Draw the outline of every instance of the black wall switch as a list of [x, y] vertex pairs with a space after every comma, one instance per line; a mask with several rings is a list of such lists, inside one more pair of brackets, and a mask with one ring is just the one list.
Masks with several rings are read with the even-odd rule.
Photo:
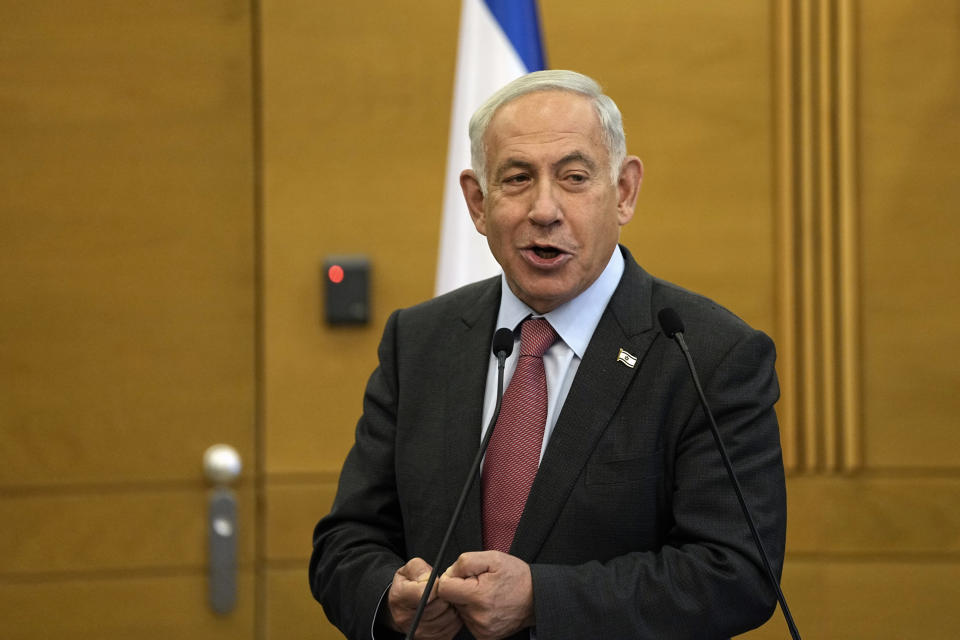
[[328, 256], [324, 261], [322, 277], [325, 291], [325, 313], [327, 323], [334, 325], [351, 324], [363, 324], [369, 322], [370, 306], [369, 296], [370, 276], [370, 263], [368, 257], [361, 255]]

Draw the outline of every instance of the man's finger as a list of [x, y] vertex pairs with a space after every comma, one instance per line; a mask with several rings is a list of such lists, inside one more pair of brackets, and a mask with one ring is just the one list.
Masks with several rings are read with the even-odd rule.
[[455, 614], [452, 604], [447, 601], [440, 599], [435, 599], [427, 605], [424, 610], [422, 621], [427, 621], [439, 619], [453, 612]]
[[412, 581], [418, 581], [420, 576], [424, 574], [429, 575], [432, 569], [431, 565], [421, 558], [415, 557], [409, 561], [402, 567], [398, 570], [398, 574]]
[[[388, 595], [388, 603], [392, 610], [401, 609], [413, 610], [417, 608], [431, 570], [430, 565], [419, 558], [414, 558], [395, 573]], [[430, 601], [436, 600], [436, 588], [430, 595]]]
[[499, 556], [504, 554], [497, 551], [484, 551], [480, 552], [468, 552], [461, 554], [458, 558], [443, 574], [446, 577], [467, 578], [465, 577], [477, 576], [494, 570], [499, 563]]
[[445, 601], [457, 605], [472, 604], [476, 598], [475, 595], [479, 584], [475, 578], [464, 579], [452, 577], [443, 577], [439, 589], [440, 597]]

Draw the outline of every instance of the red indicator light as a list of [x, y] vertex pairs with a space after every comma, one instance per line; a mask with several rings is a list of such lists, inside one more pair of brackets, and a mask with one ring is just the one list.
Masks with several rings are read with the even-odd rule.
[[331, 265], [328, 270], [328, 277], [331, 282], [335, 284], [338, 284], [342, 282], [344, 278], [344, 272], [343, 268], [339, 265]]

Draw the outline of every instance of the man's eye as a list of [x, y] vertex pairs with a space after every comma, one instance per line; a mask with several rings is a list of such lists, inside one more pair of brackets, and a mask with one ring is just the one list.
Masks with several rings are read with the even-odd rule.
[[529, 180], [529, 176], [525, 174], [516, 174], [518, 175], [511, 176], [505, 179], [506, 184], [521, 184]]
[[587, 181], [587, 177], [586, 175], [575, 173], [577, 174], [569, 174], [566, 179], [572, 182], [572, 183], [579, 184], [583, 183]]

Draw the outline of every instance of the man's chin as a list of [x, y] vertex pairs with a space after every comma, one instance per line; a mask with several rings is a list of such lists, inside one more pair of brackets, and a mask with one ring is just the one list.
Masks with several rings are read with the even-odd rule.
[[572, 287], [553, 282], [546, 283], [532, 283], [521, 292], [513, 291], [520, 299], [538, 313], [543, 314], [547, 313], [576, 297], [577, 293]]

